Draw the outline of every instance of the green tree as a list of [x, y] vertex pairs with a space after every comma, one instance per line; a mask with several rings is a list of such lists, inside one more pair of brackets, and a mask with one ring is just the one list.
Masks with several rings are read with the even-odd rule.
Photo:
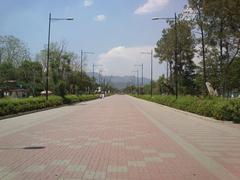
[[0, 83], [2, 84], [5, 82], [3, 81], [12, 80], [16, 80], [18, 76], [18, 74], [17, 70], [11, 62], [5, 61], [6, 62], [2, 62], [0, 65]]
[[31, 59], [30, 58], [30, 54], [26, 46], [22, 41], [17, 38], [13, 36], [0, 36], [0, 64], [7, 61], [8, 62], [9, 62], [16, 67], [20, 65], [22, 61]]
[[[65, 88], [64, 92], [66, 93], [77, 94], [81, 92], [85, 92], [89, 90], [89, 88], [91, 88], [93, 83], [90, 77], [87, 76], [86, 72], [81, 72], [81, 67], [78, 62], [79, 62], [79, 57], [75, 54], [66, 50], [66, 46], [63, 42], [62, 44], [56, 43], [52, 43], [50, 46], [50, 50], [49, 71], [49, 88], [52, 92], [53, 90], [55, 94], [63, 94], [61, 93], [59, 88], [64, 88]], [[37, 56], [37, 60], [39, 60], [42, 64], [44, 68], [45, 69], [46, 69], [46, 65], [47, 49], [43, 49]], [[64, 86], [62, 86], [62, 85], [64, 81]], [[62, 89], [61, 90], [63, 93]]]
[[18, 81], [22, 83], [24, 88], [32, 90], [31, 91], [31, 95], [35, 96], [40, 94], [40, 90], [41, 92], [44, 88], [43, 83], [43, 71], [42, 66], [39, 62], [35, 61], [26, 60], [22, 62], [18, 69], [19, 75]]
[[203, 70], [203, 75], [205, 75], [207, 80], [216, 86], [222, 96], [226, 95], [226, 91], [230, 89], [228, 81], [230, 66], [237, 60], [239, 56], [240, 40], [240, 11], [239, 13], [240, 5], [240, 0], [189, 0], [189, 6], [192, 11], [196, 13], [196, 15], [194, 15], [193, 22], [195, 22], [197, 30], [199, 29], [202, 36], [199, 41], [202, 42], [202, 49], [201, 53], [206, 60], [202, 62]]
[[[208, 93], [207, 92], [206, 82], [208, 81], [206, 71], [206, 37], [205, 32], [207, 24], [206, 22], [206, 18], [203, 11], [204, 3], [206, 1], [202, 0], [188, 0], [189, 6], [188, 6], [193, 12], [193, 18], [191, 22], [197, 31], [200, 31], [200, 36], [201, 37], [197, 38], [198, 45], [199, 43], [201, 45], [201, 49], [199, 54], [202, 56], [202, 71], [203, 79], [202, 83], [203, 89], [202, 93], [204, 94]], [[192, 17], [192, 12], [191, 15]]]
[[240, 39], [240, 30], [239, 32], [240, 23], [239, 19], [240, 19], [240, 0], [213, 0], [211, 1], [206, 1], [203, 9], [209, 23], [209, 27], [207, 32], [211, 43], [215, 46], [215, 48], [218, 52], [219, 71], [220, 79], [221, 77], [219, 86], [221, 87], [220, 91], [222, 95], [226, 95], [227, 86], [227, 78], [230, 67], [233, 62], [239, 57]]
[[191, 31], [192, 29], [191, 25], [188, 21], [179, 19], [177, 25], [178, 38], [177, 51], [178, 56], [177, 59], [177, 66], [175, 63], [174, 66], [176, 68], [173, 68], [173, 62], [175, 62], [174, 55], [176, 47], [175, 32], [175, 25], [171, 20], [169, 23], [171, 28], [164, 29], [162, 38], [157, 42], [157, 46], [155, 49], [156, 54], [155, 56], [159, 58], [160, 63], [164, 61], [168, 63], [170, 68], [170, 79], [166, 81], [166, 85], [172, 87], [168, 89], [173, 89], [174, 86], [173, 79], [175, 79], [174, 75], [175, 75], [174, 71], [178, 71], [178, 75], [179, 83], [181, 86], [180, 90], [182, 94], [194, 94], [194, 85], [195, 69], [196, 67], [193, 61], [195, 50], [195, 41]]

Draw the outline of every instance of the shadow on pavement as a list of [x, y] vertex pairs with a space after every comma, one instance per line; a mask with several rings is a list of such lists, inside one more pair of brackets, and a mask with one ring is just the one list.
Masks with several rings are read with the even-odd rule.
[[38, 150], [47, 148], [44, 146], [30, 146], [28, 147], [20, 147], [22, 148], [18, 147], [20, 148], [14, 147], [8, 147], [10, 148], [6, 147], [7, 148], [3, 147], [5, 148], [0, 147], [0, 150], [15, 150], [19, 149], [30, 150]]

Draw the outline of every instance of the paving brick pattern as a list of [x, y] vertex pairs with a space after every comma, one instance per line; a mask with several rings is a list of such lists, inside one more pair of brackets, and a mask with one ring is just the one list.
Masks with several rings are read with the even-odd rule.
[[15, 121], [30, 119], [36, 116], [38, 122], [26, 125], [18, 129], [12, 130], [6, 135], [1, 136], [1, 132], [5, 133], [4, 126], [0, 131], [0, 179], [14, 179], [18, 180], [25, 179], [59, 179], [63, 180], [72, 179], [128, 179], [132, 180], [157, 179], [182, 179], [186, 180], [197, 179], [222, 179], [202, 164], [172, 138], [153, 123], [140, 111], [146, 111], [152, 115], [158, 121], [172, 132], [176, 133], [188, 143], [192, 145], [217, 164], [221, 164], [229, 175], [230, 179], [240, 178], [240, 142], [236, 132], [240, 129], [232, 125], [226, 128], [234, 128], [234, 134], [212, 127], [212, 122], [208, 122], [202, 119], [194, 120], [190, 121], [184, 118], [182, 113], [167, 109], [154, 104], [141, 101], [125, 96], [112, 96], [103, 100], [99, 100], [91, 102], [44, 112], [33, 115], [26, 115], [9, 121]]

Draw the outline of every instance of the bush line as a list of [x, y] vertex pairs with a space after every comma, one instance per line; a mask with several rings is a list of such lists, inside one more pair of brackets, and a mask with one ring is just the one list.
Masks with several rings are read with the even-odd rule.
[[165, 96], [155, 95], [152, 97], [149, 95], [142, 95], [140, 96], [134, 96], [136, 97], [150, 101], [164, 105], [178, 109], [205, 116], [214, 118], [220, 120], [232, 121], [236, 123], [240, 123], [240, 99], [226, 99], [215, 97], [210, 97], [202, 98], [191, 96], [181, 96], [176, 100], [176, 96]]
[[45, 98], [46, 97], [36, 97], [32, 98], [14, 99], [10, 98], [4, 99], [0, 99], [0, 116], [12, 115], [15, 114], [20, 113], [42, 109], [46, 108], [59, 106], [65, 104], [71, 104], [79, 102], [96, 99], [99, 97], [96, 95], [83, 95], [79, 96], [73, 95], [67, 95], [63, 98], [59, 96], [49, 96], [49, 100], [47, 102]]

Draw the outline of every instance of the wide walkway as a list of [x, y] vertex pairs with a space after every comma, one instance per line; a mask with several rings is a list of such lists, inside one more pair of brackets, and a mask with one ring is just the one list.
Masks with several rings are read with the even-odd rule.
[[240, 179], [240, 125], [225, 123], [218, 121], [208, 120], [199, 116], [179, 111], [146, 101], [123, 95], [116, 95], [102, 100], [98, 100], [36, 113], [0, 121], [0, 179], [35, 179], [49, 180], [60, 179], [97, 179], [162, 180], [179, 179], [185, 180], [200, 179], [205, 180], [224, 179], [228, 180], [235, 179]]

